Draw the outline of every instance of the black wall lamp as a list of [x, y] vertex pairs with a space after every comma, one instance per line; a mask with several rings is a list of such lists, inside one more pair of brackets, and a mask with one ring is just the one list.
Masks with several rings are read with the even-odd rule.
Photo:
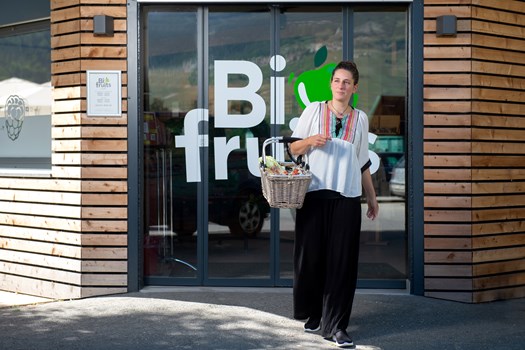
[[93, 18], [93, 34], [96, 36], [106, 36], [110, 37], [114, 35], [114, 18], [110, 16], [102, 15], [95, 15]]
[[454, 37], [457, 36], [457, 17], [454, 15], [444, 15], [442, 16], [438, 16], [436, 20], [436, 34], [438, 37], [445, 36], [450, 36]]

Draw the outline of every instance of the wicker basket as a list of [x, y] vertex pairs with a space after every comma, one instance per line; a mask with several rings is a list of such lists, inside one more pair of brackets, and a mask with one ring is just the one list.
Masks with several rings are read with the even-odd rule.
[[[269, 173], [267, 169], [262, 162], [260, 168], [262, 189], [263, 195], [271, 207], [276, 208], [301, 208], [303, 204], [305, 195], [312, 179], [312, 175], [308, 169], [308, 165], [302, 165], [291, 162], [278, 162], [282, 165], [288, 168], [300, 167], [304, 167], [302, 174], [296, 175], [281, 175]], [[289, 142], [287, 138], [276, 137], [268, 139], [263, 143], [263, 161], [266, 159], [265, 148], [269, 144], [277, 142], [285, 143]]]

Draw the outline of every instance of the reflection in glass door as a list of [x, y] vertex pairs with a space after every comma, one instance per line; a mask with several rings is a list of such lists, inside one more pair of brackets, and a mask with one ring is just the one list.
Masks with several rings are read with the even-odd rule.
[[[309, 102], [330, 99], [329, 81], [332, 67], [342, 59], [353, 59], [360, 69], [359, 89], [352, 102], [353, 106], [362, 110], [368, 115], [370, 124], [371, 158], [377, 154], [373, 178], [380, 205], [380, 217], [373, 222], [363, 217], [361, 240], [359, 272], [359, 286], [404, 288], [407, 275], [407, 235], [405, 222], [404, 173], [405, 132], [407, 81], [407, 13], [404, 7], [373, 11], [361, 11], [359, 7], [352, 8], [326, 7], [298, 7], [282, 8], [280, 13], [279, 51], [288, 61], [283, 75], [294, 79], [286, 85], [285, 125], [279, 130], [281, 135], [290, 135], [294, 120]], [[280, 278], [292, 278], [291, 260], [295, 214], [293, 210], [280, 210]], [[363, 198], [363, 213], [366, 213], [366, 203]]]
[[360, 75], [358, 107], [366, 112], [369, 118], [369, 129], [375, 139], [370, 140], [370, 150], [377, 155], [377, 170], [372, 176], [380, 207], [380, 214], [378, 219], [374, 221], [363, 219], [361, 238], [359, 276], [362, 286], [404, 287], [408, 275], [407, 262], [407, 245], [405, 189], [405, 148], [407, 135], [405, 135], [407, 83], [407, 12], [402, 8], [389, 11], [355, 10], [353, 27], [354, 37], [353, 43], [354, 59], [360, 69]]
[[[269, 95], [270, 88], [267, 69], [270, 52], [270, 34], [271, 12], [267, 6], [236, 7], [219, 6], [208, 9], [208, 44], [209, 108], [210, 112], [209, 129], [209, 141], [207, 194], [208, 200], [207, 210], [208, 218], [207, 252], [209, 284], [221, 279], [231, 279], [229, 283], [240, 284], [231, 280], [251, 280], [250, 284], [270, 284], [271, 243], [269, 207], [262, 194], [257, 160], [262, 142], [270, 136], [269, 115], [265, 112], [270, 104]], [[254, 83], [253, 92], [245, 94], [242, 101], [236, 90], [247, 91]], [[258, 82], [256, 77], [267, 76]]]
[[147, 11], [144, 16], [144, 84], [144, 110], [143, 114], [144, 144], [144, 273], [147, 284], [169, 284], [174, 278], [195, 280], [198, 275], [198, 237], [196, 233], [198, 220], [198, 184], [195, 180], [187, 181], [189, 174], [195, 175], [194, 169], [198, 158], [188, 156], [188, 147], [176, 147], [176, 138], [189, 131], [185, 122], [191, 120], [193, 112], [197, 106], [198, 92], [198, 83], [196, 78], [197, 56], [197, 36], [195, 30], [198, 20], [196, 9], [191, 7], [172, 11]]
[[[330, 98], [329, 81], [331, 73], [329, 63], [339, 62], [343, 56], [342, 8], [338, 6], [308, 7], [282, 7], [279, 14], [279, 54], [286, 59], [286, 66], [281, 75], [288, 79], [284, 93], [284, 123], [279, 126], [279, 135], [290, 136], [292, 132], [290, 123], [301, 114], [304, 107], [310, 102]], [[293, 277], [293, 248], [295, 224], [295, 209], [281, 209], [279, 225], [279, 253], [280, 279], [290, 281]], [[295, 87], [302, 83], [305, 87], [305, 92], [303, 100]], [[326, 90], [319, 86], [319, 81], [326, 81]]]

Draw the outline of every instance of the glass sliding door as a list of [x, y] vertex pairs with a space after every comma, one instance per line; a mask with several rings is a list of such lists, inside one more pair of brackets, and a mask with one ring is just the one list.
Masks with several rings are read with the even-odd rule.
[[172, 283], [172, 279], [183, 279], [196, 280], [198, 271], [198, 240], [197, 231], [199, 198], [198, 193], [198, 157], [191, 153], [191, 142], [186, 142], [187, 147], [176, 147], [184, 144], [182, 137], [193, 129], [197, 130], [198, 119], [195, 115], [199, 93], [197, 75], [197, 33], [198, 13], [196, 8], [186, 7], [178, 9], [151, 10], [144, 14], [144, 70], [143, 84], [144, 199], [144, 274], [147, 283], [159, 284]]
[[[263, 141], [270, 136], [269, 114], [267, 110], [270, 103], [269, 63], [271, 39], [270, 34], [271, 12], [268, 6], [218, 6], [209, 8], [208, 17], [207, 60], [210, 119], [209, 124], [209, 141], [207, 194], [208, 200], [207, 210], [208, 220], [207, 241], [208, 281], [224, 279], [238, 280], [224, 283], [240, 284], [240, 280], [251, 280], [250, 284], [270, 284], [271, 244], [269, 207], [262, 195], [257, 159]], [[253, 280], [267, 281], [257, 283]]]
[[[343, 33], [342, 10], [341, 6], [303, 7], [290, 6], [281, 8], [278, 14], [279, 18], [278, 35], [278, 52], [286, 61], [286, 66], [279, 75], [286, 78], [284, 93], [284, 113], [282, 123], [278, 125], [278, 135], [291, 136], [293, 123], [300, 115], [305, 106], [311, 102], [330, 98], [329, 80], [333, 66], [343, 58]], [[284, 280], [293, 278], [293, 247], [295, 224], [295, 209], [281, 209], [279, 225], [279, 253], [280, 279]], [[319, 81], [326, 81], [326, 87], [319, 86]]]
[[[359, 90], [350, 103], [363, 111], [369, 116], [370, 130], [369, 138], [374, 186], [380, 203], [380, 217], [373, 222], [363, 217], [360, 251], [359, 282], [360, 287], [385, 287], [404, 288], [408, 274], [407, 267], [407, 245], [404, 162], [406, 139], [405, 135], [407, 83], [407, 12], [405, 7], [393, 7], [386, 10], [363, 10], [358, 7], [281, 7], [278, 34], [278, 51], [287, 61], [282, 75], [288, 78], [285, 91], [285, 119], [280, 131], [280, 135], [290, 135], [295, 120], [310, 101], [330, 100], [329, 80], [331, 72], [336, 63], [343, 59], [355, 60], [360, 71]], [[280, 277], [283, 281], [292, 277], [292, 256], [295, 210], [280, 210], [279, 245]], [[363, 197], [363, 213], [366, 213], [366, 202]]]
[[377, 161], [373, 179], [380, 206], [380, 217], [374, 221], [363, 218], [361, 240], [359, 278], [362, 286], [385, 287], [403, 287], [407, 278], [407, 247], [405, 181], [405, 157], [407, 137], [405, 132], [407, 97], [407, 12], [403, 8], [386, 11], [372, 11], [368, 8], [363, 10], [357, 8], [354, 13], [353, 34], [354, 59], [360, 70], [358, 107], [366, 112], [369, 118], [370, 132], [374, 135], [369, 139], [371, 151], [375, 153]]

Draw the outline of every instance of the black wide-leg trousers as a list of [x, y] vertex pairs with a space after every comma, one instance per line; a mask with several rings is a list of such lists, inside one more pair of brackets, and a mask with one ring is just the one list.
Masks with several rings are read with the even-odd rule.
[[322, 318], [322, 335], [329, 338], [338, 330], [344, 330], [348, 327], [357, 281], [359, 248], [361, 221], [361, 206], [359, 198], [348, 198], [340, 196], [336, 198], [319, 197], [315, 192], [308, 192], [302, 208], [297, 210], [296, 221], [296, 234], [294, 248], [294, 283], [293, 288], [294, 318], [303, 320], [313, 317]]

